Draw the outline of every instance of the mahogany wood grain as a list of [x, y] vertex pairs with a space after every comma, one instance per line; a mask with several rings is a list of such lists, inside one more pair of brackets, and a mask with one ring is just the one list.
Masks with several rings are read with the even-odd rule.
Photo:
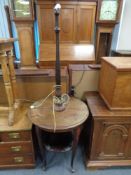
[[30, 121], [27, 116], [27, 111], [30, 105], [30, 104], [23, 103], [15, 112], [15, 121], [13, 126], [8, 126], [8, 117], [7, 119], [8, 114], [6, 110], [6, 112], [2, 112], [0, 111], [0, 155], [0, 169], [5, 168], [33, 168], [35, 165], [35, 161], [33, 144], [32, 137], [31, 128], [32, 130], [32, 125]]
[[[1, 156], [0, 159], [0, 168], [6, 168], [4, 167], [8, 168], [6, 167], [10, 168], [12, 167], [13, 168], [17, 167], [18, 168], [30, 167], [34, 167], [34, 161], [32, 157], [32, 155], [21, 155], [17, 154], [14, 156], [8, 156], [10, 155], [5, 156]], [[19, 160], [17, 163], [18, 158]]]
[[[65, 132], [74, 128], [81, 125], [86, 120], [88, 116], [88, 112], [86, 104], [78, 99], [74, 98], [70, 98], [70, 99], [69, 103], [64, 111], [60, 112], [55, 112], [56, 118], [56, 127], [55, 132]], [[33, 124], [44, 130], [51, 132], [54, 132], [54, 123], [52, 110], [50, 110], [48, 109], [52, 109], [52, 104], [53, 106], [52, 99], [53, 98], [49, 98], [49, 100], [48, 98], [45, 104], [44, 102], [44, 106], [39, 108], [29, 109], [28, 115]]]
[[20, 154], [26, 154], [31, 153], [33, 152], [32, 147], [32, 142], [30, 141], [26, 142], [20, 141], [21, 142], [6, 143], [1, 143], [0, 141], [0, 150], [1, 156], [4, 155], [9, 154], [11, 155], [19, 153]]
[[[9, 142], [24, 141], [29, 141], [31, 137], [31, 135], [30, 131], [23, 131], [19, 132], [19, 130], [16, 130], [12, 131], [12, 127], [11, 129], [5, 132], [1, 132], [4, 130], [0, 129], [2, 130], [0, 133], [0, 143], [3, 142]], [[7, 129], [6, 125], [5, 128]], [[28, 119], [27, 120], [28, 122]]]

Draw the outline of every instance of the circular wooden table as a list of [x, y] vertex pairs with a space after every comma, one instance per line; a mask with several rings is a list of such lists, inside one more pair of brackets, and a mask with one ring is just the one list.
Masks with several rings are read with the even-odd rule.
[[[43, 105], [37, 108], [30, 108], [28, 114], [29, 117], [31, 121], [35, 126], [36, 134], [38, 140], [38, 144], [40, 149], [40, 152], [45, 170], [46, 164], [46, 159], [45, 150], [45, 146], [43, 146], [42, 139], [42, 130], [50, 132], [68, 132], [68, 131], [72, 132], [73, 135], [72, 150], [71, 164], [72, 172], [74, 172], [73, 165], [75, 155], [77, 146], [79, 139], [80, 133], [82, 128], [82, 124], [84, 123], [87, 118], [89, 113], [86, 104], [80, 100], [75, 98], [70, 98], [70, 100], [65, 110], [61, 112], [56, 112], [55, 110], [56, 126], [54, 125], [53, 108], [52, 98], [49, 98]], [[34, 105], [35, 106], [37, 103], [34, 104]]]

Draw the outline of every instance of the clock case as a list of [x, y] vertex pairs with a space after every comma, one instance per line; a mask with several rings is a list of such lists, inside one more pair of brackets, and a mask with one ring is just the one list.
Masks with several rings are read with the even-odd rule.
[[21, 22], [24, 21], [34, 21], [34, 0], [29, 0], [29, 6], [30, 12], [30, 16], [28, 16], [22, 17], [24, 16], [20, 17], [17, 17], [14, 11], [15, 7], [14, 3], [16, 2], [13, 0], [11, 0], [11, 10], [12, 8], [11, 12], [11, 16], [12, 20], [17, 22], [18, 20], [18, 22], [21, 21]]
[[103, 0], [98, 0], [97, 9], [96, 19], [96, 23], [107, 24], [111, 24], [109, 25], [113, 24], [111, 25], [115, 24], [114, 25], [119, 22], [120, 17], [121, 13], [123, 0], [118, 0], [118, 6], [117, 10], [116, 19], [114, 20], [100, 20], [100, 14]]
[[97, 8], [96, 21], [96, 39], [95, 50], [96, 62], [97, 64], [101, 64], [101, 58], [105, 56], [109, 56], [111, 55], [110, 53], [112, 40], [112, 36], [114, 28], [117, 23], [119, 23], [119, 20], [121, 15], [123, 0], [119, 0], [118, 2], [118, 6], [116, 18], [115, 20], [99, 20], [101, 7], [102, 3], [103, 0], [98, 0]]

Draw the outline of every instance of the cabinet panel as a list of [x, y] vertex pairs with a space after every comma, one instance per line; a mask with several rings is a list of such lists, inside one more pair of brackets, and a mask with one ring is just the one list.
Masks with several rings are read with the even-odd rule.
[[41, 42], [55, 42], [55, 36], [54, 27], [55, 23], [54, 18], [53, 5], [44, 5], [46, 6], [41, 6], [39, 10], [39, 20], [40, 34]]
[[78, 26], [77, 39], [79, 43], [92, 43], [93, 41], [94, 26], [95, 22], [95, 6], [83, 5], [84, 6], [79, 6], [78, 9]]
[[62, 41], [71, 42], [75, 41], [76, 27], [76, 6], [63, 5], [62, 8], [61, 14], [60, 17], [60, 40]]
[[[96, 143], [95, 146], [94, 152], [95, 150], [94, 157], [95, 155], [97, 159], [102, 159], [106, 160], [115, 159], [124, 159], [126, 156], [126, 151], [128, 138], [129, 130], [129, 125], [127, 124], [120, 123], [114, 122], [114, 124], [109, 123], [111, 122], [106, 122], [102, 121], [98, 124], [101, 129], [99, 133], [99, 138], [98, 136], [93, 139], [98, 143], [96, 148]], [[96, 126], [94, 133], [99, 131], [97, 130], [96, 132], [97, 127]]]
[[[68, 2], [61, 2], [62, 10], [61, 8], [60, 19], [60, 30], [61, 28], [60, 35], [60, 41], [66, 43], [91, 43], [93, 42], [93, 38], [95, 19], [96, 3], [89, 2], [82, 4], [84, 3]], [[55, 41], [55, 31], [54, 33], [55, 18], [53, 8], [54, 8], [54, 4], [50, 2], [49, 4], [43, 2], [39, 2], [38, 5], [38, 18], [39, 24], [40, 38], [41, 42], [52, 43], [56, 42]]]

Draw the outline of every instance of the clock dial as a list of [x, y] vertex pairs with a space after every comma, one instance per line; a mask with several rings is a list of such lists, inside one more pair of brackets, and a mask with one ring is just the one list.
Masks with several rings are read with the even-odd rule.
[[99, 20], [116, 20], [118, 5], [118, 0], [103, 0], [101, 6], [101, 8]]
[[30, 9], [30, 0], [13, 0], [13, 10], [16, 17], [21, 17], [25, 18], [26, 17], [30, 17], [31, 16]]

